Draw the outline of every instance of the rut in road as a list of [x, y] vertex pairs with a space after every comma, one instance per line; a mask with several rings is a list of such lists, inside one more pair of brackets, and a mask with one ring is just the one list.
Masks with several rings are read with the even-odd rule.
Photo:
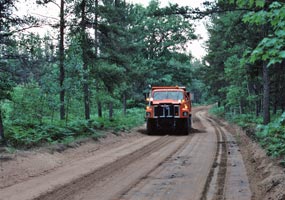
[[[88, 188], [68, 197], [67, 199], [98, 199], [102, 200], [107, 199], [188, 199], [200, 200], [207, 181], [207, 179], [214, 161], [218, 144], [215, 129], [207, 124], [206, 126], [200, 125], [198, 133], [194, 133], [184, 137], [172, 136], [173, 142], [159, 149], [155, 152], [152, 152], [149, 156], [143, 157], [106, 177]], [[198, 117], [195, 122], [199, 121]]]
[[[105, 181], [110, 181], [117, 173], [121, 174], [121, 170], [128, 166], [137, 161], [145, 158], [157, 151], [163, 149], [165, 150], [166, 146], [169, 147], [171, 143], [172, 145], [175, 144], [181, 145], [180, 143], [184, 141], [185, 139], [167, 136], [164, 136], [147, 145], [140, 149], [139, 149], [132, 153], [125, 156], [106, 166], [104, 166], [90, 174], [87, 175], [78, 180], [63, 187], [59, 187], [58, 189], [41, 196], [35, 199], [42, 200], [67, 199], [72, 199], [83, 198], [81, 197], [76, 197], [79, 195], [80, 196], [90, 189], [94, 190], [94, 187], [98, 186], [101, 187], [100, 184]], [[104, 196], [110, 194], [108, 190], [101, 193], [105, 193]], [[116, 191], [114, 186], [115, 185], [111, 186], [112, 192]], [[95, 189], [96, 192], [96, 196], [101, 196], [97, 193], [99, 189]], [[95, 199], [103, 199], [103, 197], [96, 198]], [[121, 183], [117, 183], [121, 186], [124, 185]], [[107, 188], [105, 185], [103, 189]], [[174, 150], [178, 147], [175, 147]], [[94, 199], [94, 197], [90, 198]]]
[[225, 134], [214, 120], [207, 118], [207, 119], [214, 128], [217, 137], [218, 147], [216, 151], [215, 159], [205, 185], [201, 200], [208, 200], [206, 199], [219, 200], [224, 199], [224, 190], [226, 174], [227, 166], [227, 143], [226, 139]]
[[179, 199], [184, 200], [188, 199], [195, 200], [210, 200], [226, 199], [227, 193], [225, 186], [229, 179], [227, 170], [228, 158], [228, 143], [226, 133], [220, 123], [207, 116], [205, 111], [201, 110], [196, 113], [196, 125], [198, 125], [197, 133], [193, 133], [188, 136], [181, 137], [177, 136], [165, 136], [169, 141], [164, 145], [158, 146], [147, 153], [136, 157], [132, 162], [127, 161], [123, 161], [121, 166], [109, 171], [100, 178], [91, 176], [73, 185], [67, 190], [60, 190], [51, 194], [47, 199], [70, 199], [77, 200], [81, 199], [88, 200], [118, 200], [132, 200], [134, 199], [147, 200], [151, 199], [156, 200], [168, 200]]
[[[71, 174], [69, 178], [64, 182], [60, 174], [67, 171], [56, 172], [52, 175], [47, 175], [45, 180], [49, 180], [58, 185], [52, 188], [48, 183], [42, 187], [34, 185], [42, 179], [31, 181], [33, 184], [28, 183], [16, 185], [10, 188], [6, 188], [4, 197], [11, 197], [4, 199], [16, 200], [17, 199], [25, 200], [61, 200], [65, 199], [72, 200], [156, 200], [171, 200], [175, 199], [180, 200], [218, 200], [222, 199], [239, 200], [247, 200], [251, 199], [251, 194], [243, 161], [234, 138], [222, 123], [218, 120], [207, 115], [207, 108], [204, 107], [196, 110], [194, 114], [194, 130], [189, 136], [145, 136], [127, 145], [109, 150], [103, 154], [95, 155], [81, 162], [92, 166], [85, 169], [86, 173], [81, 173], [81, 176], [74, 179]], [[71, 173], [80, 172], [83, 165], [78, 164], [66, 169]], [[21, 191], [22, 196], [11, 195], [14, 190]], [[33, 189], [40, 189], [34, 196]], [[56, 182], [56, 178], [62, 181], [61, 185]], [[53, 175], [60, 175], [57, 177]]]
[[246, 171], [240, 151], [236, 141], [232, 134], [226, 129], [226, 125], [219, 120], [209, 117], [205, 118], [215, 127], [215, 131], [217, 135], [219, 145], [219, 149], [216, 153], [216, 158], [212, 168], [206, 185], [205, 186], [205, 190], [201, 199], [222, 200], [248, 200], [252, 199], [252, 194], [250, 188], [249, 181], [247, 176]]
[[[233, 143], [234, 138], [230, 137], [230, 133], [222, 127], [223, 125], [207, 116], [205, 111], [201, 110], [196, 113], [196, 125], [198, 125], [197, 133], [192, 134], [192, 139], [156, 169], [155, 169], [126, 193], [117, 198], [123, 200], [135, 200], [133, 199], [147, 200], [151, 199], [156, 200], [171, 200], [175, 199], [182, 200], [220, 200], [224, 199], [237, 200], [247, 200], [251, 199], [251, 194], [249, 189], [249, 185], [244, 183], [248, 183], [245, 170], [241, 165], [236, 167], [229, 162], [228, 158], [232, 159], [228, 145]], [[239, 171], [242, 177], [233, 176], [233, 171]], [[236, 151], [235, 147], [232, 147], [231, 151]], [[239, 162], [242, 162], [242, 158], [239, 158]], [[243, 183], [242, 186], [238, 183]], [[236, 190], [234, 193], [232, 190]]]
[[199, 124], [204, 120], [203, 113], [196, 113], [195, 124], [197, 133], [192, 133], [191, 135], [192, 139], [180, 149], [172, 156], [146, 177], [138, 184], [132, 188], [118, 199], [125, 199], [123, 200], [134, 199], [146, 200], [149, 199], [170, 199], [168, 200], [176, 199], [187, 200], [185, 199], [200, 200], [202, 196], [207, 180], [209, 174], [214, 161], [218, 144], [214, 128], [207, 123]]

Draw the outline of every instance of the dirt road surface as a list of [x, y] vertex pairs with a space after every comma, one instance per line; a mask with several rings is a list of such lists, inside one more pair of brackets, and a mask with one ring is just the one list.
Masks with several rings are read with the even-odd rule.
[[22, 151], [12, 155], [6, 155], [5, 159], [1, 159], [0, 183], [0, 200], [137, 200], [234, 200], [285, 199], [284, 188], [285, 179], [284, 170], [276, 165], [273, 161], [266, 157], [266, 154], [237, 127], [230, 125], [226, 122], [208, 115], [208, 107], [199, 107], [194, 109], [192, 133], [186, 136], [171, 135], [165, 134], [154, 136], [150, 136], [143, 134], [144, 127], [127, 134], [123, 134], [119, 137], [113, 135], [96, 142], [88, 141], [72, 148], [63, 149], [59, 147], [55, 149], [45, 148], [26, 152]]

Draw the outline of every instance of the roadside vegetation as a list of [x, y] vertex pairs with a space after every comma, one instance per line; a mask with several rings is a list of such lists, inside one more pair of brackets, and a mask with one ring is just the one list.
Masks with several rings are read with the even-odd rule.
[[284, 164], [285, 156], [285, 126], [284, 122], [285, 100], [285, 63], [284, 44], [285, 26], [284, 22], [285, 18], [285, 5], [283, 1], [272, 1], [255, 0], [251, 1], [218, 1], [210, 10], [218, 10], [218, 13], [212, 15], [208, 28], [210, 35], [208, 43], [209, 52], [205, 59], [204, 83], [209, 86], [210, 96], [216, 101], [218, 106], [214, 107], [211, 111], [232, 121], [244, 128], [251, 137], [259, 142], [261, 146], [265, 148], [270, 156], [283, 160]]
[[[194, 103], [218, 103], [215, 112], [251, 131], [251, 136], [259, 141], [262, 146], [267, 149], [269, 155], [283, 159], [285, 155], [284, 135], [285, 87], [285, 7], [284, 1], [274, 1], [256, 0], [242, 1], [224, 0], [205, 2], [203, 10], [171, 4], [163, 9], [158, 0], [152, 0], [147, 7], [126, 2], [122, 0], [90, 0], [70, 1], [60, 0], [55, 9], [60, 8], [58, 19], [27, 15], [20, 17], [16, 11], [19, 6], [15, 0], [6, 0], [0, 10], [1, 14], [0, 23], [0, 141], [3, 145], [30, 146], [44, 143], [67, 142], [82, 136], [100, 137], [100, 130], [107, 128], [118, 130], [127, 129], [133, 125], [142, 123], [143, 118], [142, 113], [145, 102], [143, 93], [148, 92], [148, 85], [184, 85], [194, 94]], [[202, 60], [196, 60], [186, 51], [188, 43], [199, 38], [195, 33], [194, 21], [206, 17], [208, 20], [207, 27], [209, 38], [205, 45], [208, 52]], [[38, 34], [32, 27], [41, 27], [50, 26], [50, 32], [43, 36]], [[37, 8], [53, 5], [55, 1], [37, 0]]]
[[67, 144], [72, 143], [85, 138], [91, 138], [95, 140], [105, 136], [110, 133], [115, 134], [119, 134], [120, 132], [124, 132], [128, 133], [132, 128], [142, 125], [144, 122], [144, 108], [130, 108], [125, 115], [119, 110], [115, 109], [115, 114], [111, 120], [108, 119], [108, 115], [104, 112], [101, 118], [95, 116], [88, 120], [77, 118], [72, 119], [68, 122], [63, 122], [59, 120], [47, 120], [37, 121], [21, 120], [17, 120], [11, 121], [5, 124], [6, 132], [5, 136], [8, 144], [8, 146], [16, 148], [28, 148], [37, 147], [42, 145], [55, 144]]
[[[197, 91], [197, 97], [202, 96], [200, 89], [204, 84], [193, 75], [202, 66], [200, 62], [194, 60], [190, 53], [185, 51], [188, 42], [198, 38], [194, 33], [194, 23], [182, 14], [172, 15], [166, 14], [165, 10], [174, 11], [178, 6], [160, 7], [159, 1], [154, 0], [146, 7], [121, 0], [102, 1], [96, 0], [66, 1], [35, 1], [33, 13], [37, 13], [46, 6], [53, 6], [58, 12], [58, 20], [52, 16], [30, 15], [20, 15], [18, 11], [24, 5], [15, 0], [6, 0], [0, 8], [0, 43], [1, 47], [0, 56], [0, 144], [18, 147], [30, 147], [53, 143], [67, 143], [82, 137], [101, 137], [104, 131], [115, 132], [127, 130], [144, 122], [145, 94], [149, 89], [149, 85], [182, 85]], [[48, 28], [49, 32], [44, 35], [37, 32], [42, 27]]]
[[268, 124], [264, 126], [262, 116], [258, 117], [254, 114], [236, 114], [225, 111], [224, 107], [213, 106], [210, 111], [212, 114], [225, 119], [240, 126], [246, 133], [251, 139], [259, 143], [266, 151], [268, 156], [271, 156], [272, 158], [276, 158], [280, 160], [280, 164], [285, 167], [285, 111], [282, 115], [278, 113], [272, 116], [273, 120]]

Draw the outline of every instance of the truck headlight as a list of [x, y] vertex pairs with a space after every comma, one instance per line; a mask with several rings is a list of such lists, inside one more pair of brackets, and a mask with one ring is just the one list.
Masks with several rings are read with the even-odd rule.
[[151, 113], [150, 112], [146, 112], [146, 117], [150, 117], [151, 115]]
[[183, 116], [187, 116], [188, 114], [188, 112], [183, 112]]

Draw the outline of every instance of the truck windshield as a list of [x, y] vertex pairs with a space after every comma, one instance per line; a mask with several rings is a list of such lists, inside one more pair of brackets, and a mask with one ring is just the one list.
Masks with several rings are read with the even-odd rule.
[[167, 99], [178, 100], [182, 100], [183, 98], [183, 92], [179, 91], [156, 91], [158, 92], [154, 92], [153, 96], [153, 100], [162, 100]]

